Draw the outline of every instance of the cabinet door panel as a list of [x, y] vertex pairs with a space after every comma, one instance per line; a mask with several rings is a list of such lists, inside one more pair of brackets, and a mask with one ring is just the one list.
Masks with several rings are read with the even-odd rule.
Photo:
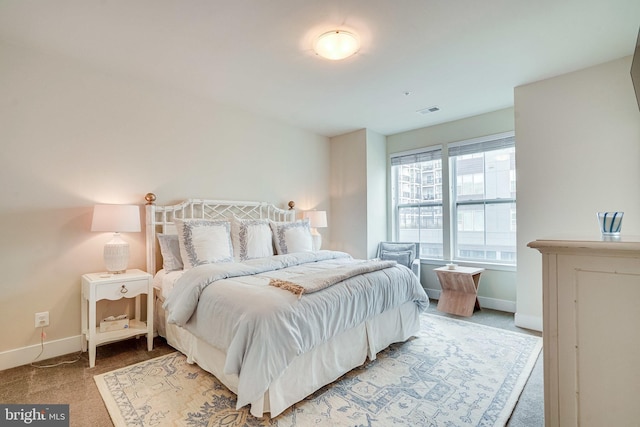
[[558, 336], [558, 373], [560, 425], [600, 426], [605, 425], [633, 425], [640, 417], [640, 406], [637, 399], [640, 394], [640, 335], [638, 328], [640, 321], [640, 268], [636, 258], [562, 255], [558, 257], [557, 306]]
[[580, 416], [579, 421], [580, 425], [632, 425], [640, 419], [640, 406], [637, 401], [640, 394], [640, 369], [638, 363], [640, 359], [639, 331], [640, 319], [640, 276], [613, 272], [587, 271], [577, 272], [576, 290], [577, 298], [576, 322], [577, 340], [577, 366], [579, 386], [578, 403]]

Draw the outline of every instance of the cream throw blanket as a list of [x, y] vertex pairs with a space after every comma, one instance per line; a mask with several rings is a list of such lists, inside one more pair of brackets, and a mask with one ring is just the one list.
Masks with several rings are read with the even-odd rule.
[[360, 263], [345, 265], [334, 269], [307, 274], [300, 278], [293, 280], [271, 279], [269, 285], [281, 288], [289, 291], [301, 298], [303, 294], [307, 294], [321, 290], [347, 279], [358, 275], [396, 266], [396, 261], [388, 261], [372, 260]]

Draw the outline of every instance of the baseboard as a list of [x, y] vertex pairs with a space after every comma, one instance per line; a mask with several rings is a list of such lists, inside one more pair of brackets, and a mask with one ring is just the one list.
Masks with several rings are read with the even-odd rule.
[[38, 358], [39, 361], [80, 351], [81, 349], [81, 335], [56, 340], [48, 341], [45, 340], [44, 345], [39, 344], [10, 350], [4, 352], [0, 352], [0, 371], [31, 363], [38, 355], [42, 349], [42, 353]]
[[514, 319], [515, 325], [522, 328], [533, 330], [537, 331], [542, 332], [543, 327], [543, 321], [541, 316], [524, 315], [516, 312]]
[[511, 313], [515, 313], [516, 309], [516, 301], [511, 301], [492, 298], [479, 296], [478, 299], [482, 308], [483, 307], [490, 309]]
[[[478, 300], [480, 303], [481, 307], [501, 311], [512, 313], [515, 313], [516, 309], [516, 303], [513, 301], [503, 300], [492, 298], [479, 296]], [[440, 296], [441, 291], [434, 289], [425, 289], [430, 299], [438, 300]]]

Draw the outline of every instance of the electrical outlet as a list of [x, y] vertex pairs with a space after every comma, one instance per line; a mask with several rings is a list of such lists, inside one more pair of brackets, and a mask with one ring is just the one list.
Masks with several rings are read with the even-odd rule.
[[35, 313], [35, 327], [37, 328], [42, 327], [49, 326], [49, 311], [45, 312]]

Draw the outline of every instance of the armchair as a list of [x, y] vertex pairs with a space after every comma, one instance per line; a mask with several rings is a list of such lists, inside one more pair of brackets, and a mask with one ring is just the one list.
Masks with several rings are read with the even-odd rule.
[[419, 280], [420, 278], [420, 244], [413, 242], [380, 242], [378, 249], [377, 258], [384, 260], [393, 260], [401, 264], [406, 266], [412, 270]]

